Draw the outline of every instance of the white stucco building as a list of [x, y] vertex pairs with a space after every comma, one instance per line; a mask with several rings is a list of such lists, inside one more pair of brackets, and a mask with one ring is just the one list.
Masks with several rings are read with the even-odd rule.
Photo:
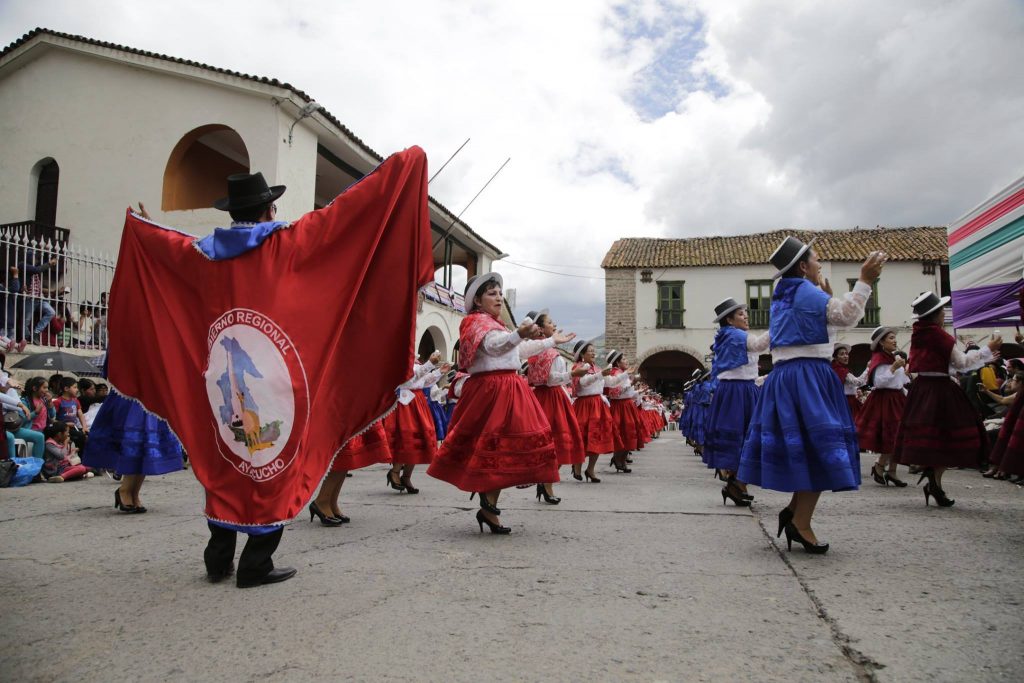
[[[281, 218], [295, 217], [324, 204], [375, 167], [383, 158], [324, 108], [311, 105], [312, 97], [289, 84], [77, 36], [37, 28], [0, 53], [0, 224], [26, 224], [34, 234], [113, 254], [118, 250], [125, 207], [141, 200], [156, 221], [201, 235], [226, 222], [226, 214], [208, 207], [226, 192], [225, 177], [233, 172], [262, 171], [269, 184], [287, 184], [287, 192], [277, 203]], [[430, 208], [438, 286], [425, 293], [417, 328], [420, 351], [437, 349], [450, 358], [458, 335], [461, 299], [448, 290], [454, 282], [490, 269], [492, 261], [504, 256], [498, 248], [458, 220], [447, 237], [440, 239], [456, 216], [431, 198]]]
[[804, 241], [817, 237], [814, 247], [835, 293], [849, 291], [858, 278], [861, 264], [871, 250], [882, 250], [890, 255], [860, 327], [840, 333], [840, 339], [854, 346], [850, 365], [862, 367], [869, 356], [868, 344], [871, 331], [879, 324], [903, 329], [898, 335], [901, 345], [909, 342], [910, 303], [921, 291], [950, 292], [945, 228], [920, 227], [912, 228], [884, 228], [813, 232], [803, 231], [780, 231], [740, 236], [681, 239], [628, 238], [615, 241], [602, 263], [606, 279], [606, 347], [620, 349], [637, 364], [645, 378], [667, 391], [676, 391], [695, 369], [706, 367], [717, 326], [713, 323], [715, 305], [729, 296], [749, 305], [752, 329], [766, 329], [775, 270], [767, 260], [785, 236], [792, 233]]

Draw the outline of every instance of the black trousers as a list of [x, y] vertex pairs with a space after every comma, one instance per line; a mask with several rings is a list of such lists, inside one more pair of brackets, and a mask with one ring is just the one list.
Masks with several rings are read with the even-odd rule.
[[[240, 557], [237, 569], [237, 580], [246, 581], [258, 579], [270, 573], [274, 567], [272, 556], [279, 544], [283, 533], [283, 526], [270, 534], [249, 535]], [[228, 569], [233, 559], [236, 545], [237, 532], [208, 522], [211, 538], [203, 554], [208, 574], [222, 574]]]

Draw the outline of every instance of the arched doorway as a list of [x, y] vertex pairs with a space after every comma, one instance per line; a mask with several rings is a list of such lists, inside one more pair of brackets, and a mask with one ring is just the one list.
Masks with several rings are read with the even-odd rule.
[[440, 329], [432, 325], [425, 330], [420, 339], [417, 348], [417, 354], [421, 360], [425, 361], [434, 351], [439, 351], [443, 360], [447, 360], [447, 350], [444, 337]]
[[864, 372], [868, 365], [872, 354], [869, 344], [863, 343], [852, 345], [850, 352], [850, 357], [848, 365], [849, 369], [857, 376]]
[[164, 172], [162, 200], [162, 211], [169, 211], [211, 208], [215, 200], [225, 195], [226, 179], [229, 175], [249, 172], [250, 164], [249, 155], [243, 140], [237, 132], [227, 126], [219, 124], [211, 124], [196, 128], [184, 135], [175, 146], [170, 155]]
[[705, 366], [693, 353], [675, 348], [653, 349], [647, 352], [640, 362], [639, 371], [645, 382], [656, 391], [664, 396], [682, 393], [684, 384], [689, 380], [695, 370], [704, 370]]
[[45, 158], [36, 163], [31, 172], [34, 183], [35, 194], [33, 212], [35, 221], [41, 224], [54, 227], [56, 223], [59, 176], [59, 166], [53, 158]]

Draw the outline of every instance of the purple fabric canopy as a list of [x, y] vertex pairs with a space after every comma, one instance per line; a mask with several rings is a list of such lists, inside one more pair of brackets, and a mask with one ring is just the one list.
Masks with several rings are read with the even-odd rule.
[[952, 291], [953, 327], [958, 329], [962, 328], [995, 327], [1001, 325], [1021, 325], [1021, 316], [1020, 291], [1024, 284], [1024, 278], [1015, 282], [984, 286]]

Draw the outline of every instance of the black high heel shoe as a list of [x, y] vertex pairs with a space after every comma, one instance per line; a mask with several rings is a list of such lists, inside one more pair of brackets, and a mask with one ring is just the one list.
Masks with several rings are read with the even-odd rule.
[[406, 493], [411, 495], [418, 494], [419, 490], [411, 485], [411, 478], [401, 478], [400, 482]]
[[873, 479], [876, 483], [880, 485], [886, 486], [888, 485], [884, 475], [887, 474], [884, 470], [879, 471], [880, 466], [877, 462], [872, 464], [871, 470], [871, 474]]
[[784, 529], [786, 534], [788, 550], [792, 551], [792, 543], [794, 540], [801, 544], [806, 552], [813, 554], [825, 554], [829, 548], [829, 544], [815, 544], [803, 538], [798, 529], [791, 523], [786, 525]]
[[312, 522], [315, 517], [319, 518], [322, 525], [330, 527], [342, 526], [343, 520], [327, 515], [321, 511], [314, 501], [310, 503], [308, 509], [310, 513], [310, 521]]
[[728, 484], [721, 489], [721, 493], [723, 500], [723, 505], [725, 505], [727, 499], [731, 500], [738, 507], [748, 507], [751, 505], [750, 501], [746, 500], [739, 496], [735, 495]]
[[483, 493], [471, 493], [470, 500], [472, 500], [474, 496], [479, 495], [479, 500], [480, 508], [497, 516], [500, 516], [501, 510], [487, 500]]
[[598, 483], [602, 480], [595, 476], [590, 473], [585, 471], [584, 474], [588, 482]]
[[579, 481], [583, 481], [583, 477], [582, 473], [578, 472], [577, 471], [574, 466], [574, 468], [572, 468], [572, 476], [575, 480]]
[[614, 457], [612, 462], [617, 472], [622, 473], [630, 473], [633, 471], [624, 463], [626, 462], [621, 463], [617, 462]]
[[556, 505], [560, 503], [561, 499], [558, 497], [549, 495], [546, 490], [543, 484], [537, 484], [537, 498], [538, 502], [543, 496], [544, 501], [549, 504]]
[[924, 486], [924, 493], [927, 507], [929, 504], [929, 496], [934, 497], [938, 506], [943, 507], [950, 507], [954, 505], [955, 500], [948, 498], [943, 490], [936, 487], [933, 488], [931, 482], [930, 482]]
[[481, 534], [485, 523], [493, 534], [506, 535], [511, 533], [511, 528], [502, 526], [491, 521], [485, 517], [482, 510], [477, 512], [476, 519], [478, 522]]
[[791, 523], [794, 517], [794, 513], [790, 508], [786, 507], [781, 510], [778, 516], [779, 525], [777, 534], [777, 538], [781, 536], [785, 527]]
[[932, 468], [926, 468], [918, 471], [920, 475], [918, 480], [915, 485], [920, 485], [923, 480], [928, 478], [930, 482], [934, 475]]
[[115, 509], [125, 512], [132, 513], [136, 511], [136, 507], [129, 505], [124, 505], [121, 501], [119, 489], [116, 489], [114, 495], [115, 503], [114, 505]]
[[397, 482], [391, 475], [396, 473], [392, 470], [386, 471], [387, 483], [392, 489], [399, 491], [403, 491], [405, 486], [402, 486], [400, 480]]
[[907, 483], [899, 479], [890, 473], [886, 472], [884, 478], [886, 483], [892, 483], [895, 487], [902, 488], [907, 486]]

